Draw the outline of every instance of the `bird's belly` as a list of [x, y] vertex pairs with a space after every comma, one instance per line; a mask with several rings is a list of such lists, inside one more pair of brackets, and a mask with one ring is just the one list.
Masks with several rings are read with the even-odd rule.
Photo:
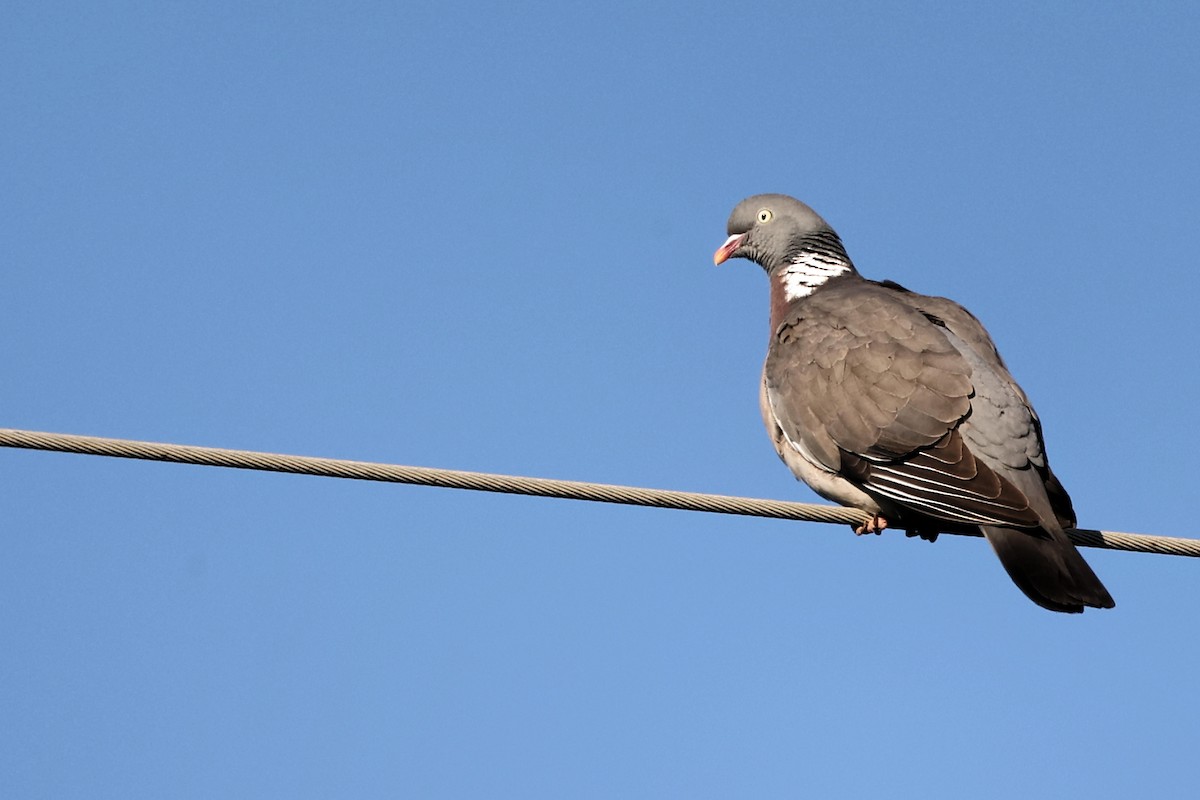
[[872, 515], [880, 514], [882, 510], [877, 501], [844, 478], [826, 468], [804, 454], [800, 445], [792, 441], [784, 432], [772, 410], [767, 385], [765, 379], [760, 384], [760, 408], [765, 426], [779, 456], [797, 478], [805, 483], [823, 498], [842, 505], [860, 509]]
[[784, 436], [775, 441], [779, 455], [796, 477], [804, 482], [818, 494], [824, 498], [842, 505], [860, 509], [872, 515], [879, 514], [883, 510], [877, 502], [863, 491], [842, 477], [811, 462]]

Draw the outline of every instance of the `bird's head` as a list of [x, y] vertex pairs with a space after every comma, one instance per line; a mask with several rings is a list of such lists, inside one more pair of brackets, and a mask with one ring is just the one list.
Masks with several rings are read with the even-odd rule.
[[746, 258], [760, 265], [769, 273], [782, 264], [789, 263], [813, 237], [830, 235], [837, 239], [827, 222], [807, 205], [791, 197], [780, 194], [759, 194], [743, 200], [733, 209], [727, 225], [728, 238], [714, 254], [714, 264], [718, 265], [731, 258]]

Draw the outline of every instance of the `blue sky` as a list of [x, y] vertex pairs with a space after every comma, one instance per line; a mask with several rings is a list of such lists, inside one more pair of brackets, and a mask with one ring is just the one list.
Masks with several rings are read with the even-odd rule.
[[[808, 201], [837, 228], [863, 274], [960, 300], [985, 321], [1043, 417], [1052, 459], [1087, 527], [1194, 537], [1196, 350], [1196, 255], [1200, 248], [1200, 15], [1192, 5], [764, 3], [740, 7], [714, 3], [436, 5], [256, 3], [9, 4], [0, 27], [0, 254], [4, 267], [0, 426], [812, 501], [775, 457], [757, 414], [757, 379], [767, 335], [766, 280], [749, 261], [711, 266], [730, 208], [746, 194], [782, 191]], [[1054, 616], [1023, 599], [980, 540], [855, 537], [840, 527], [5, 450], [0, 505], [0, 795], [15, 797], [1189, 797], [1198, 720], [1200, 565], [1184, 559], [1085, 550], [1119, 604], [1115, 612]]]

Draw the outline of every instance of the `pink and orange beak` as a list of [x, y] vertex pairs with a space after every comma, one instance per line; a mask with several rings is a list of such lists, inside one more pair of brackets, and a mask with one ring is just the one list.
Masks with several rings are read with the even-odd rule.
[[713, 258], [715, 265], [719, 265], [726, 261], [744, 242], [748, 235], [747, 233], [731, 235], [716, 251]]

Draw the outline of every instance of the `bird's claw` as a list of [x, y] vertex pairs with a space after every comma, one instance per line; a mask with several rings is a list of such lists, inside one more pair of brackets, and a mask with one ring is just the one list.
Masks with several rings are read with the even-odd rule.
[[888, 520], [877, 514], [853, 529], [856, 535], [874, 534], [879, 535], [882, 531], [888, 527]]

